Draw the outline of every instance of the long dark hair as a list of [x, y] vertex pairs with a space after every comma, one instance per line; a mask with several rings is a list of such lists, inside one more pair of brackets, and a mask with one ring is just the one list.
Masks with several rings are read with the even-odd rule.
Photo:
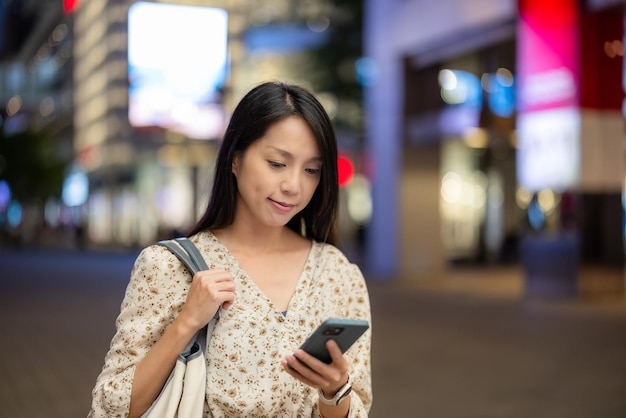
[[205, 212], [188, 234], [189, 236], [204, 230], [220, 229], [233, 223], [238, 191], [235, 177], [232, 173], [232, 165], [235, 155], [242, 155], [251, 144], [263, 136], [271, 125], [290, 116], [299, 116], [307, 123], [315, 138], [322, 157], [322, 164], [320, 181], [309, 204], [289, 221], [286, 226], [307, 238], [322, 242], [336, 244], [336, 226], [338, 198], [337, 149], [335, 133], [330, 120], [322, 105], [310, 92], [300, 86], [276, 82], [267, 82], [257, 86], [247, 93], [235, 108], [224, 136], [216, 162], [214, 182], [209, 202]]

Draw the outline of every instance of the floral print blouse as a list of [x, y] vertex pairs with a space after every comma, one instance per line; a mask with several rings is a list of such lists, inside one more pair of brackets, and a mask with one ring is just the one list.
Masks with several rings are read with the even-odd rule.
[[[294, 352], [317, 326], [329, 318], [364, 319], [371, 322], [369, 298], [365, 281], [360, 270], [332, 245], [314, 242], [285, 315], [277, 309], [240, 267], [234, 257], [211, 232], [202, 232], [190, 238], [201, 252], [210, 268], [223, 268], [235, 275], [236, 300], [228, 310], [222, 310], [207, 349], [207, 385], [204, 417], [320, 417], [317, 390], [305, 385], [284, 372], [280, 363], [285, 356]], [[191, 279], [183, 264], [164, 247], [153, 245], [144, 249], [135, 262], [116, 323], [116, 331], [106, 355], [104, 365], [93, 390], [92, 407], [88, 417], [127, 417], [135, 366], [158, 340], [180, 311], [186, 299]], [[350, 373], [353, 386], [349, 417], [367, 417], [372, 401], [370, 356], [371, 328], [345, 353], [351, 366]]]

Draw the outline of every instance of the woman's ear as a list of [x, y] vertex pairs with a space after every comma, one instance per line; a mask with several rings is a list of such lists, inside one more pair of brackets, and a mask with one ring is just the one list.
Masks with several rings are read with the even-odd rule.
[[236, 153], [233, 158], [233, 159], [231, 167], [231, 171], [235, 176], [236, 177], [238, 173], [238, 169], [240, 164], [240, 153]]

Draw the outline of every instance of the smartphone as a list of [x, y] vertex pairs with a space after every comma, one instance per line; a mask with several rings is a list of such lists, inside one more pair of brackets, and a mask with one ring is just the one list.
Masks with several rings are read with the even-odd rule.
[[323, 322], [307, 339], [300, 348], [322, 361], [328, 364], [332, 362], [332, 360], [325, 344], [330, 339], [335, 341], [343, 353], [348, 350], [369, 327], [368, 321], [363, 320], [330, 318]]

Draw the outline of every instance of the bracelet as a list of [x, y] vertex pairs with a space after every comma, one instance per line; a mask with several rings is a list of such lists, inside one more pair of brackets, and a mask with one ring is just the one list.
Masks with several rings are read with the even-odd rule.
[[318, 388], [319, 399], [323, 404], [329, 405], [338, 406], [342, 401], [346, 399], [352, 390], [352, 388], [350, 376], [348, 376], [348, 380], [346, 384], [340, 388], [332, 398], [328, 399], [325, 397], [323, 392], [321, 388]]

